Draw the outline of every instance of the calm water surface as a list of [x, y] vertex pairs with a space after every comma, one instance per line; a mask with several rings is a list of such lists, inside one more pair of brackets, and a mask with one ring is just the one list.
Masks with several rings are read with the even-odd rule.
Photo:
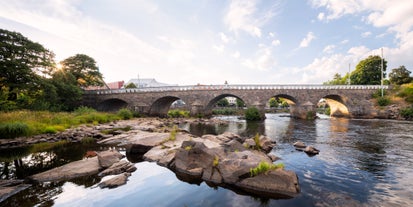
[[[264, 123], [247, 123], [234, 117], [220, 117], [231, 122], [228, 126], [184, 125], [180, 126], [195, 134], [217, 134], [229, 131], [252, 137], [257, 133], [264, 134], [276, 141], [277, 145], [271, 152], [282, 158], [279, 162], [285, 163], [286, 169], [295, 171], [299, 178], [301, 193], [296, 198], [279, 200], [258, 198], [239, 194], [227, 189], [210, 187], [204, 183], [197, 185], [179, 181], [173, 172], [154, 163], [140, 162], [131, 155], [127, 155], [129, 160], [135, 162], [138, 170], [133, 173], [126, 185], [113, 189], [101, 189], [95, 185], [102, 179], [96, 177], [88, 177], [65, 182], [49, 183], [32, 187], [12, 197], [0, 204], [6, 206], [404, 206], [413, 206], [413, 122], [383, 120], [358, 120], [321, 118], [313, 121], [291, 119], [280, 114], [268, 114]], [[57, 151], [49, 151], [42, 154], [28, 155], [20, 160], [26, 169], [39, 163], [38, 158], [53, 160], [61, 164], [73, 160], [80, 159], [86, 149], [99, 150], [102, 146], [87, 146], [71, 145]], [[292, 144], [298, 139], [321, 150], [320, 154], [312, 157], [295, 150]], [[8, 163], [9, 178], [28, 176], [14, 163]], [[0, 161], [0, 170], [4, 171], [6, 162]]]

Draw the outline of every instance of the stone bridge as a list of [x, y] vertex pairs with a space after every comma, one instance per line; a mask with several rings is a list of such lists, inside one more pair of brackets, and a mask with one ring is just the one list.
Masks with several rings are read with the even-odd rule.
[[102, 111], [115, 111], [121, 108], [127, 108], [152, 116], [166, 116], [171, 104], [177, 100], [181, 99], [185, 104], [185, 109], [189, 110], [192, 116], [199, 115], [208, 116], [212, 114], [212, 110], [217, 101], [225, 97], [234, 97], [242, 100], [247, 107], [255, 107], [263, 112], [270, 98], [277, 97], [286, 99], [289, 103], [291, 116], [298, 118], [312, 118], [308, 116], [315, 116], [315, 111], [317, 104], [320, 100], [325, 99], [331, 110], [331, 116], [341, 116], [353, 118], [370, 118], [374, 117], [374, 104], [372, 101], [372, 94], [376, 92], [380, 89], [387, 90], [389, 86], [371, 85], [195, 85], [193, 86], [179, 86], [148, 88], [142, 88], [111, 90], [86, 91], [83, 100], [83, 105], [95, 108]]

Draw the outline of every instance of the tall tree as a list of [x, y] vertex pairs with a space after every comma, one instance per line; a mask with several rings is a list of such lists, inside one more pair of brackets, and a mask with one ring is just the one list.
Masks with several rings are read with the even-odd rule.
[[410, 83], [413, 79], [413, 77], [410, 77], [410, 73], [412, 73], [404, 67], [406, 66], [400, 66], [399, 68], [395, 68], [389, 73], [389, 77], [390, 81], [392, 84], [401, 85], [406, 83]]
[[[369, 56], [369, 57], [361, 61], [357, 64], [356, 68], [351, 74], [351, 83], [357, 85], [380, 85], [381, 83], [381, 62], [382, 60], [380, 56]], [[383, 77], [385, 77], [385, 73], [387, 66], [387, 61], [383, 59]]]
[[55, 65], [54, 60], [54, 54], [42, 46], [41, 44], [33, 42], [21, 34], [16, 32], [0, 29], [0, 87], [7, 87], [9, 91], [9, 100], [16, 100], [18, 92], [21, 90], [27, 90], [34, 85], [39, 79], [39, 75], [43, 75], [50, 74]]
[[77, 54], [66, 59], [61, 62], [62, 68], [66, 73], [70, 73], [74, 76], [77, 81], [77, 85], [83, 88], [90, 86], [104, 86], [103, 77], [101, 73], [100, 73], [98, 68], [94, 59], [84, 54]]

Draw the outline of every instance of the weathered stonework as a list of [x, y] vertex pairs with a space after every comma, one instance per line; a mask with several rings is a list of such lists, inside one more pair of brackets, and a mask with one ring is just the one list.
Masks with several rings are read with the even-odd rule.
[[190, 88], [176, 87], [148, 90], [131, 89], [127, 90], [89, 92], [84, 95], [83, 104], [103, 111], [118, 110], [119, 108], [126, 107], [139, 112], [153, 116], [165, 116], [173, 102], [180, 99], [185, 102], [185, 109], [189, 110], [193, 116], [200, 114], [207, 116], [212, 114], [212, 110], [216, 102], [224, 97], [231, 96], [243, 100], [247, 107], [256, 107], [263, 111], [266, 104], [270, 98], [275, 97], [285, 98], [293, 102], [290, 108], [290, 112], [293, 117], [302, 118], [308, 118], [315, 112], [315, 108], [318, 102], [325, 98], [331, 109], [331, 116], [341, 116], [355, 118], [372, 118], [374, 115], [374, 104], [370, 100], [373, 93], [377, 91], [379, 86], [295, 86], [277, 86], [264, 86], [238, 86], [234, 87], [228, 86], [191, 86]]

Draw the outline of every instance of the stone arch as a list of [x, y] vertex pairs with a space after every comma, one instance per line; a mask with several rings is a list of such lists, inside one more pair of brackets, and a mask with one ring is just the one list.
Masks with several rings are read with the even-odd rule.
[[226, 94], [221, 94], [217, 96], [216, 96], [210, 100], [209, 101], [206, 105], [204, 111], [205, 114], [208, 115], [212, 114], [212, 110], [215, 104], [221, 99], [227, 97], [233, 97], [241, 100], [245, 103], [246, 103], [245, 100], [244, 100], [238, 96], [237, 96], [233, 94], [225, 93]]
[[330, 108], [330, 116], [337, 117], [350, 117], [349, 109], [348, 108], [346, 102], [346, 98], [343, 96], [342, 96], [335, 94], [330, 94], [323, 97], [323, 99], [325, 99], [327, 103]]
[[151, 116], [155, 116], [166, 117], [170, 107], [173, 102], [180, 99], [179, 97], [171, 96], [166, 96], [158, 99], [153, 102], [150, 108], [149, 115]]
[[[290, 105], [294, 105], [298, 104], [298, 100], [294, 97], [290, 95], [281, 93], [282, 94], [278, 94], [270, 97], [270, 98], [274, 97], [277, 98], [282, 98], [286, 99], [288, 104]], [[268, 98], [267, 102], [269, 100]]]
[[97, 110], [102, 111], [117, 111], [122, 108], [125, 108], [129, 106], [128, 102], [125, 101], [121, 99], [117, 98], [110, 98], [112, 99], [107, 99], [101, 102], [97, 105]]

